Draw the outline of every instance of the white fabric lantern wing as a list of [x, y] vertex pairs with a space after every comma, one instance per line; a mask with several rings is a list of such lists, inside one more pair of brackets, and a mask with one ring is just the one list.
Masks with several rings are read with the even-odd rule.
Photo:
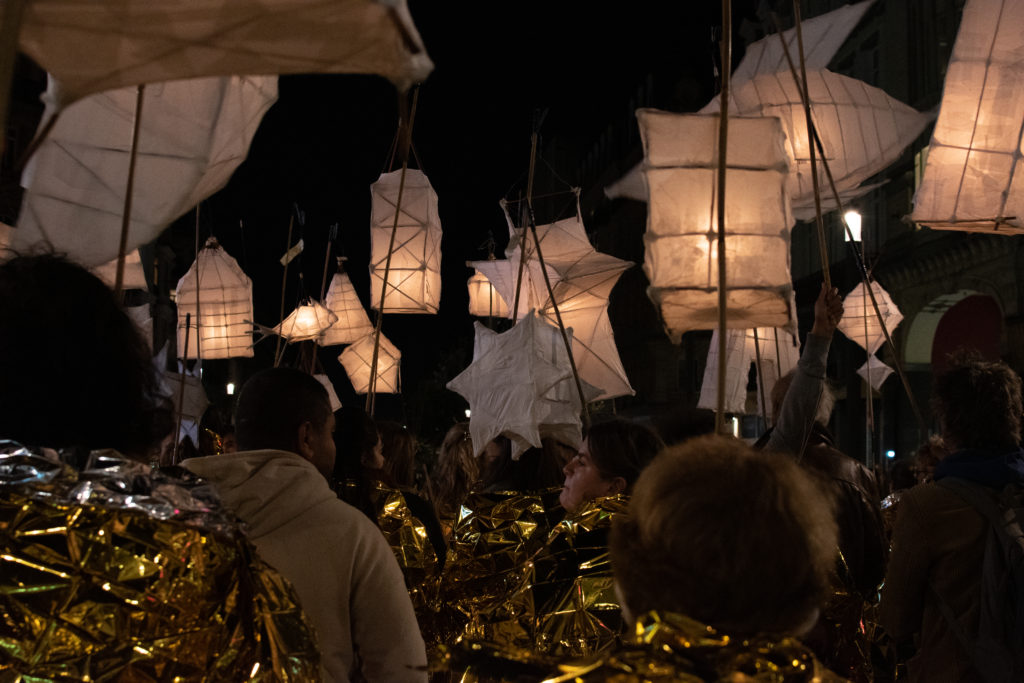
[[1021, 77], [1024, 48], [1021, 33], [1024, 22], [1024, 2], [1003, 0], [969, 0], [964, 8], [959, 31], [948, 68], [938, 119], [932, 135], [922, 180], [914, 199], [913, 220], [931, 228], [970, 231], [1024, 232], [1024, 171], [1022, 165], [1024, 118], [1024, 81]]
[[869, 384], [874, 391], [879, 391], [882, 385], [889, 376], [894, 372], [893, 368], [888, 366], [872, 354], [868, 356], [868, 361], [857, 370], [857, 374]]
[[[177, 284], [175, 301], [178, 312], [178, 344], [179, 358], [197, 358], [197, 349], [206, 360], [234, 357], [253, 357], [252, 341], [253, 313], [252, 283], [232, 257], [223, 250], [214, 238], [210, 238], [191, 267]], [[188, 349], [185, 348], [185, 327], [187, 314], [191, 315], [191, 330], [188, 336]], [[199, 311], [197, 312], [197, 288], [199, 292]]]
[[352, 343], [368, 334], [372, 333], [374, 329], [348, 276], [343, 270], [339, 269], [333, 277], [326, 297], [325, 306], [338, 318], [317, 341], [322, 346]]
[[[126, 254], [123, 275], [123, 289], [148, 289], [148, 286], [138, 250], [133, 250]], [[116, 277], [117, 259], [96, 267], [90, 271], [112, 288], [116, 285]]]
[[[397, 228], [392, 252], [384, 309], [390, 313], [437, 313], [441, 291], [440, 262], [441, 228], [437, 210], [437, 197], [426, 176], [419, 170], [407, 169]], [[384, 174], [371, 186], [372, 202], [371, 225], [371, 307], [380, 311], [381, 291], [398, 201], [401, 170]]]
[[[751, 363], [755, 364], [757, 383], [764, 382], [763, 392], [769, 417], [774, 418], [770, 401], [771, 393], [778, 379], [795, 368], [799, 358], [799, 349], [791, 332], [787, 329], [773, 328], [756, 328], [757, 338], [753, 328], [743, 330], [727, 329], [726, 351], [727, 357], [725, 412], [741, 414], [746, 413], [748, 377]], [[699, 408], [717, 410], [718, 350], [717, 329], [712, 335], [698, 404]], [[762, 414], [760, 399], [758, 395], [756, 413]], [[758, 355], [761, 361], [758, 367]]]
[[317, 374], [313, 377], [318, 380], [324, 387], [328, 394], [331, 412], [335, 412], [343, 406], [337, 395], [332, 382], [326, 374]]
[[185, 383], [183, 397], [181, 391], [182, 374], [165, 371], [164, 377], [166, 384], [171, 390], [171, 397], [176, 413], [181, 415], [185, 419], [199, 423], [209, 405], [209, 401], [202, 383], [201, 378], [186, 371], [184, 379]]
[[314, 0], [174, 0], [65, 2], [61, 0], [35, 0], [26, 4], [19, 37], [20, 49], [64, 83], [70, 100], [92, 93], [143, 83], [238, 74], [333, 73], [371, 73], [387, 77], [401, 87], [423, 80], [433, 69], [404, 0], [338, 0], [330, 2]]
[[[371, 377], [375, 334], [371, 333], [350, 345], [339, 355], [338, 360], [343, 366], [357, 394], [368, 394]], [[401, 352], [381, 333], [378, 354], [375, 393], [400, 393], [400, 370]]]
[[500, 293], [485, 275], [476, 269], [474, 273], [469, 279], [467, 284], [469, 295], [469, 315], [484, 317], [482, 316], [509, 317], [509, 307]]
[[[844, 314], [838, 326], [839, 330], [850, 339], [866, 350], [870, 356], [875, 353], [885, 341], [885, 336], [863, 282], [860, 282], [844, 299]], [[890, 334], [904, 317], [890, 296], [878, 282], [872, 282], [871, 286], [883, 321]]]
[[[154, 84], [146, 89], [138, 141], [128, 248], [133, 249], [156, 238], [172, 221], [224, 186], [235, 168], [243, 161], [262, 116], [278, 97], [275, 77], [229, 77]], [[55, 125], [26, 168], [21, 181], [26, 190], [13, 242], [19, 250], [45, 241], [89, 267], [103, 264], [118, 256], [136, 104], [136, 88], [126, 88], [87, 97], [63, 110]], [[58, 86], [51, 81], [44, 120], [55, 112]]]
[[[500, 295], [507, 303], [508, 310], [507, 317], [512, 317], [519, 271], [519, 259], [478, 260], [468, 264], [481, 272], [492, 284]], [[523, 268], [522, 280], [519, 293], [518, 319], [526, 315], [531, 310], [539, 310], [548, 304], [549, 298], [539, 263], [534, 256]], [[560, 280], [558, 273], [550, 264], [545, 265], [553, 288]]]
[[[864, 181], [890, 165], [921, 132], [930, 119], [929, 115], [921, 113], [888, 96], [885, 92], [857, 80], [821, 69], [807, 71], [809, 95], [814, 119], [837, 189], [848, 197]], [[800, 93], [788, 69], [784, 72], [761, 74], [731, 89], [730, 115], [778, 117], [782, 123], [791, 164], [787, 185], [794, 215], [804, 221], [815, 217], [813, 185], [810, 169], [810, 147]], [[837, 208], [830, 191], [822, 191], [822, 209], [829, 210]], [[719, 112], [721, 102], [716, 97], [700, 113]], [[819, 162], [819, 173], [825, 178]]]
[[322, 304], [314, 300], [309, 300], [304, 304], [300, 305], [279, 324], [273, 328], [273, 332], [282, 337], [289, 343], [319, 339], [330, 326], [337, 322], [337, 316]]
[[142, 304], [142, 305], [124, 308], [125, 311], [132, 320], [138, 330], [146, 341], [151, 354], [153, 346], [153, 321], [149, 304]]
[[[718, 116], [682, 115], [642, 109], [637, 112], [645, 153], [645, 170], [649, 193], [649, 204], [644, 268], [650, 282], [648, 293], [660, 311], [670, 337], [677, 343], [683, 333], [692, 329], [709, 329], [717, 326], [718, 293], [716, 186]], [[776, 118], [730, 118], [727, 166], [726, 247], [728, 323], [730, 327], [784, 326], [790, 322], [791, 284], [789, 270], [791, 213], [784, 187], [788, 166], [781, 125]]]
[[[603, 400], [620, 396], [635, 394], [620, 359], [607, 311], [607, 301], [592, 296], [592, 305], [588, 307], [578, 306], [561, 312], [564, 325], [573, 331], [571, 346], [578, 373], [582, 379], [600, 390], [593, 400]], [[544, 314], [550, 324], [557, 324], [552, 311]]]

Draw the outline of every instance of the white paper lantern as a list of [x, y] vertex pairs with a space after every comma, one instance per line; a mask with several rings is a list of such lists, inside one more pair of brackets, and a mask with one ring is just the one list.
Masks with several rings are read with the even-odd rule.
[[[371, 333], [350, 345], [337, 357], [343, 366], [357, 394], [368, 394], [371, 377], [375, 335]], [[400, 393], [400, 370], [401, 352], [381, 333], [377, 362], [377, 375], [374, 393]]]
[[473, 276], [469, 278], [467, 285], [469, 294], [469, 311], [470, 315], [482, 317], [509, 317], [509, 307], [501, 295], [484, 274], [475, 269]]
[[[642, 108], [637, 113], [645, 154], [645, 171], [649, 195], [644, 268], [650, 282], [648, 293], [662, 315], [669, 336], [678, 343], [683, 333], [695, 329], [712, 329], [718, 325], [717, 182], [719, 116], [679, 115]], [[730, 118], [727, 164], [726, 213], [727, 325], [734, 328], [787, 326], [791, 320], [790, 230], [793, 220], [784, 186], [789, 166], [781, 124], [777, 118]]]
[[[837, 327], [843, 334], [863, 348], [872, 356], [885, 342], [885, 336], [882, 328], [863, 282], [860, 282], [844, 299], [844, 314]], [[891, 332], [903, 319], [903, 315], [884, 288], [877, 282], [872, 282], [871, 287], [885, 326]]]
[[[252, 283], [233, 258], [220, 247], [215, 238], [210, 237], [197, 259], [177, 284], [175, 301], [178, 311], [178, 340], [179, 358], [196, 358], [198, 349], [203, 359], [217, 359], [233, 357], [253, 357], [252, 341], [253, 315]], [[188, 348], [185, 349], [185, 333], [186, 313], [191, 315], [191, 330], [188, 336]], [[197, 317], [197, 288], [199, 292], [199, 309]]]
[[889, 367], [875, 356], [870, 354], [867, 362], [856, 371], [858, 375], [864, 379], [875, 391], [879, 391], [882, 385], [889, 376], [894, 372], [893, 368]]
[[337, 316], [323, 305], [314, 300], [308, 300], [298, 307], [278, 325], [273, 329], [274, 333], [282, 337], [289, 343], [319, 339], [330, 326], [337, 321]]
[[[770, 399], [772, 390], [779, 378], [795, 368], [799, 359], [799, 348], [792, 333], [785, 329], [773, 328], [753, 328], [743, 330], [727, 329], [726, 350], [726, 394], [723, 408], [727, 413], [746, 414], [748, 377], [751, 362], [755, 364], [757, 382], [764, 382], [763, 390], [768, 418], [774, 419]], [[698, 408], [717, 410], [718, 361], [718, 331], [714, 330], [712, 335], [698, 404]], [[757, 414], [762, 414], [760, 394], [757, 401]]]
[[[437, 197], [425, 174], [415, 169], [407, 169], [388, 275], [388, 284], [383, 309], [389, 313], [433, 314], [437, 312], [441, 294], [441, 227], [437, 209]], [[384, 275], [395, 219], [402, 171], [383, 174], [371, 187], [372, 200], [370, 273], [371, 277], [371, 308], [379, 310]]]
[[969, 0], [963, 10], [959, 31], [947, 71], [939, 115], [928, 150], [923, 177], [914, 199], [913, 220], [931, 228], [968, 231], [1024, 232], [1024, 166], [1022, 162], [1022, 131], [1024, 127], [1024, 80], [1021, 76], [1021, 65], [1024, 61], [1024, 42], [1021, 37], [1024, 20], [1024, 4], [1018, 0]]
[[338, 318], [317, 342], [323, 346], [351, 343], [374, 331], [373, 327], [349, 278], [340, 267], [333, 277], [326, 298], [326, 307]]

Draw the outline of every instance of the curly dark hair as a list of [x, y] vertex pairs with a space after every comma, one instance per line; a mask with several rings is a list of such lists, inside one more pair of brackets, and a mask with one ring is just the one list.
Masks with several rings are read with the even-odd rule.
[[642, 471], [665, 446], [660, 437], [652, 430], [642, 425], [619, 419], [613, 419], [592, 425], [585, 435], [588, 443], [590, 458], [597, 469], [605, 479], [623, 478], [627, 485], [627, 489], [632, 487]]
[[0, 436], [31, 445], [52, 447], [113, 448], [129, 456], [141, 458], [173, 429], [171, 402], [160, 391], [160, 383], [149, 348], [131, 319], [120, 307], [112, 291], [101, 280], [82, 267], [56, 254], [15, 256], [0, 266], [0, 415]]
[[1022, 385], [1020, 377], [1005, 362], [985, 360], [974, 351], [959, 351], [950, 356], [950, 368], [935, 379], [932, 398], [932, 408], [941, 426], [944, 440], [953, 448], [1004, 449], [1018, 446], [1021, 438], [1022, 398]]

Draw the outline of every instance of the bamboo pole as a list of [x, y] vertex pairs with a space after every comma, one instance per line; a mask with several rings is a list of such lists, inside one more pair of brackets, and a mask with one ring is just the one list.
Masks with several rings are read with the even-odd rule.
[[[528, 258], [526, 232], [524, 228], [520, 242], [520, 256], [512, 317], [513, 325], [517, 322], [521, 288], [525, 263]], [[532, 197], [535, 174], [535, 167], [538, 136], [536, 125], [531, 137], [531, 152], [529, 166], [527, 189], [527, 203], [528, 211], [532, 211]]]
[[766, 399], [764, 388], [764, 375], [760, 349], [758, 332], [757, 327], [753, 328], [758, 387], [762, 414], [767, 429], [771, 428], [768, 418]]
[[141, 83], [137, 88], [137, 94], [132, 137], [129, 158], [129, 165], [123, 212], [114, 290], [116, 298], [120, 300], [123, 288], [124, 271], [130, 222], [138, 141], [140, 132], [145, 85]]
[[175, 461], [170, 464], [176, 464], [181, 460], [180, 456], [181, 440], [180, 436], [184, 401], [185, 382], [186, 378], [187, 348], [189, 343], [191, 314], [186, 312], [185, 341], [185, 348], [182, 354], [181, 379], [180, 378], [179, 396], [175, 437]]
[[[370, 374], [365, 410], [372, 418], [375, 408], [376, 385], [380, 343], [392, 254], [396, 238], [408, 165], [409, 150], [411, 146], [413, 126], [417, 108], [419, 88], [414, 86], [411, 110], [408, 119], [402, 118], [405, 125], [404, 133], [401, 137], [399, 152], [402, 162], [398, 195], [396, 201], [394, 220], [385, 262], [385, 267], [382, 282], [380, 303], [375, 328], [374, 346], [371, 363]], [[399, 98], [399, 108], [404, 110], [405, 104], [404, 91]]]
[[[279, 321], [283, 321], [285, 305], [287, 276], [288, 266], [291, 261], [286, 261], [283, 267], [284, 269], [282, 277], [281, 295], [280, 306]], [[280, 363], [282, 354], [282, 339], [281, 335], [277, 335], [277, 340], [275, 350], [275, 358], [274, 367], [278, 367]], [[291, 240], [295, 217], [293, 212], [290, 217], [287, 235], [285, 254], [291, 247]]]
[[[200, 331], [201, 319], [200, 302], [201, 280], [201, 270], [198, 260], [200, 249], [200, 203], [196, 206], [195, 229], [195, 253], [196, 275], [196, 340], [197, 350], [196, 354], [197, 362], [201, 364], [201, 341], [202, 339]], [[187, 356], [187, 346], [186, 348], [186, 358]]]
[[722, 84], [720, 100], [719, 152], [717, 182], [717, 236], [718, 258], [718, 364], [717, 387], [717, 407], [715, 421], [715, 434], [722, 434], [724, 425], [725, 391], [727, 366], [726, 360], [727, 299], [725, 224], [729, 93], [731, 67], [731, 0], [722, 0], [722, 28], [721, 61]]

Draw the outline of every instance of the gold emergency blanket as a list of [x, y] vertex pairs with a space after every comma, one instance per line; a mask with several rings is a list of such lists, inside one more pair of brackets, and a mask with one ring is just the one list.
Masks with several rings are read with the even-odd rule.
[[436, 591], [438, 564], [437, 556], [424, 524], [413, 515], [401, 491], [387, 487], [377, 481], [369, 493], [377, 515], [378, 525], [395, 555], [403, 574], [414, 606], [419, 614]]
[[212, 491], [195, 478], [152, 472], [148, 466], [107, 453], [95, 454], [83, 472], [5, 441], [0, 448], [0, 680], [113, 681], [319, 681], [319, 659], [311, 629], [307, 626], [290, 584], [258, 558], [232, 518], [222, 512]]
[[552, 658], [507, 648], [465, 643], [443, 650], [437, 667], [454, 674], [455, 679], [465, 683], [516, 681], [543, 681], [547, 683], [583, 683], [605, 681], [620, 683], [667, 683], [672, 680], [687, 683], [728, 681], [742, 683], [837, 683], [844, 680], [824, 668], [807, 648], [793, 638], [774, 639], [770, 638], [735, 639], [682, 615], [652, 612], [636, 622], [634, 631], [624, 644], [612, 651], [568, 664], [557, 664]]

